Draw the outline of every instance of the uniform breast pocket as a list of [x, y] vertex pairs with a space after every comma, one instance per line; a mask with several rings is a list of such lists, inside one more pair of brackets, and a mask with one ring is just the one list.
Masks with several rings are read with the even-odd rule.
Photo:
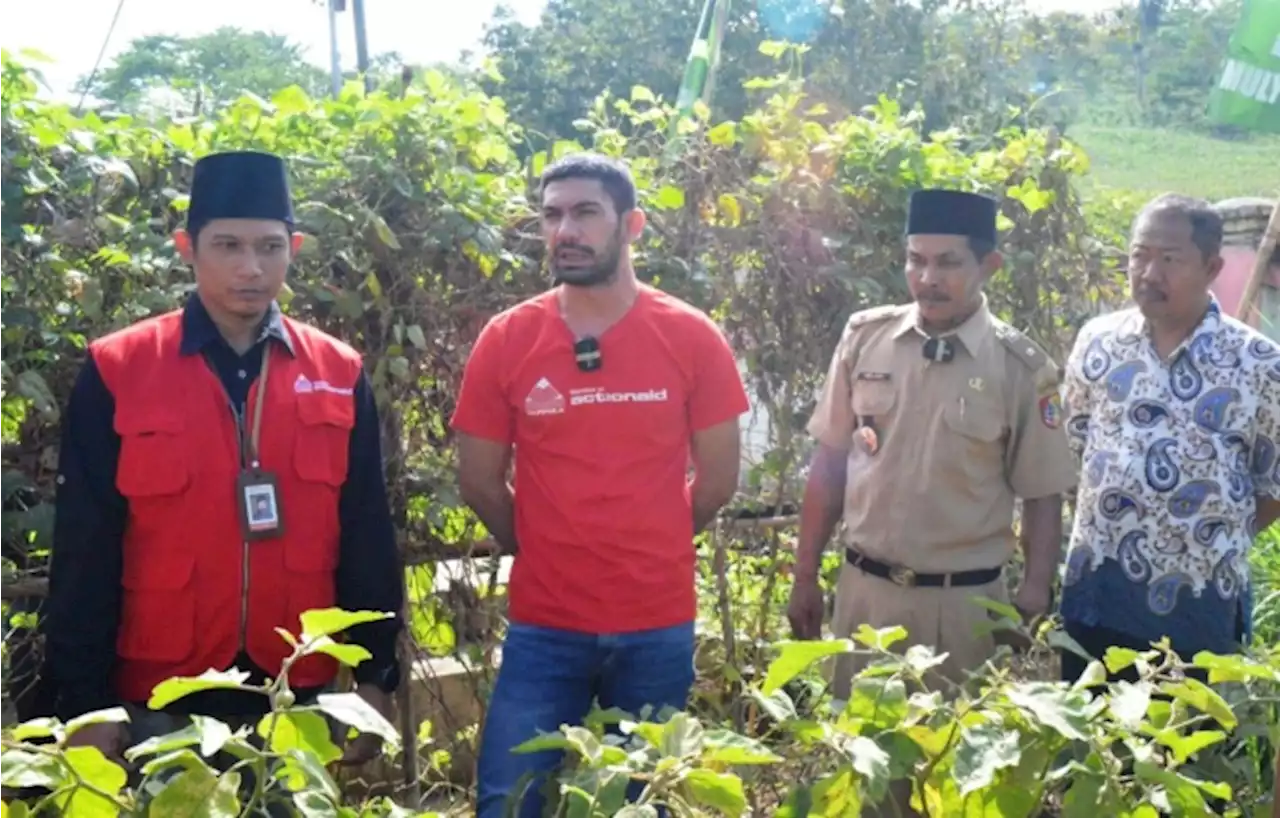
[[851, 407], [856, 421], [863, 425], [869, 420], [881, 427], [896, 406], [896, 391], [893, 384], [887, 381], [871, 380], [856, 380], [852, 392]]
[[950, 456], [953, 468], [971, 479], [985, 481], [1001, 477], [1004, 470], [1003, 458], [1006, 430], [1002, 405], [997, 402], [958, 398], [947, 403], [943, 410], [943, 430], [947, 439], [944, 449]]

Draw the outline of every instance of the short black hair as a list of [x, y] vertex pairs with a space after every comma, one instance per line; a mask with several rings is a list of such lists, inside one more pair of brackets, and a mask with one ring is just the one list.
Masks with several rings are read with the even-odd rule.
[[613, 203], [619, 215], [635, 208], [637, 203], [637, 193], [634, 181], [628, 167], [621, 161], [593, 152], [583, 152], [564, 156], [545, 167], [540, 178], [540, 191], [544, 191], [547, 185], [554, 181], [579, 178], [592, 179], [599, 181]]
[[1135, 220], [1135, 225], [1144, 218], [1153, 216], [1170, 214], [1186, 218], [1190, 223], [1192, 231], [1191, 240], [1200, 251], [1204, 261], [1220, 255], [1223, 242], [1224, 226], [1221, 214], [1206, 200], [1178, 194], [1167, 193], [1156, 197], [1143, 206]]

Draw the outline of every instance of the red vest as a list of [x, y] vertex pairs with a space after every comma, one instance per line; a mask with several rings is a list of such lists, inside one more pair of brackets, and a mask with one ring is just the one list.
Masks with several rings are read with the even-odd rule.
[[[176, 311], [138, 323], [90, 344], [90, 352], [115, 402], [114, 426], [122, 441], [115, 483], [129, 505], [124, 537], [121, 615], [117, 640], [116, 690], [123, 701], [146, 701], [155, 685], [173, 676], [195, 676], [209, 669], [228, 669], [241, 649], [273, 677], [291, 650], [274, 628], [300, 632], [299, 613], [334, 605], [339, 545], [338, 497], [347, 472], [349, 436], [354, 423], [353, 389], [362, 367], [358, 352], [315, 329], [285, 318], [295, 355], [273, 342], [260, 432], [261, 468], [276, 477], [283, 534], [245, 544], [235, 494], [240, 465], [237, 425], [221, 382], [201, 354], [181, 355], [182, 311]], [[335, 661], [316, 655], [292, 666], [291, 687], [327, 684], [336, 674]], [[251, 416], [260, 383], [254, 383], [247, 402]]]

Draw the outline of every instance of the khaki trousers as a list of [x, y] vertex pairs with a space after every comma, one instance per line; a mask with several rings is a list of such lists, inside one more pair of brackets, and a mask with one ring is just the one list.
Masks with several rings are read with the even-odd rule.
[[[949, 689], [940, 685], [943, 680], [961, 685], [966, 679], [966, 670], [976, 670], [996, 652], [995, 639], [990, 633], [975, 634], [975, 629], [992, 622], [996, 615], [971, 600], [975, 595], [1007, 603], [1008, 592], [1003, 576], [985, 585], [958, 587], [905, 587], [867, 573], [846, 563], [839, 577], [832, 620], [833, 636], [847, 639], [865, 623], [874, 629], [901, 626], [907, 630], [907, 637], [888, 648], [899, 655], [913, 645], [931, 645], [937, 653], [948, 653], [946, 661], [931, 671], [932, 678], [926, 677], [932, 689]], [[844, 654], [837, 657], [830, 667], [831, 693], [838, 703], [848, 701], [853, 678], [874, 661], [874, 657]], [[909, 781], [895, 781], [890, 787], [886, 800], [878, 806], [864, 805], [861, 814], [868, 817], [915, 816], [920, 815], [909, 807], [911, 787]]]

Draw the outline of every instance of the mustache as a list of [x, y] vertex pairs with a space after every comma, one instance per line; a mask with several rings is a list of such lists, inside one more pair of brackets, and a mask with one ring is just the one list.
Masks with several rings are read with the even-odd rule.
[[924, 291], [917, 298], [918, 301], [936, 302], [939, 303], [951, 301], [950, 297], [943, 293], [938, 291]]
[[578, 253], [594, 257], [595, 253], [591, 248], [584, 246], [573, 244], [568, 244], [564, 245], [558, 245], [555, 250], [554, 255], [559, 256], [569, 253]]

